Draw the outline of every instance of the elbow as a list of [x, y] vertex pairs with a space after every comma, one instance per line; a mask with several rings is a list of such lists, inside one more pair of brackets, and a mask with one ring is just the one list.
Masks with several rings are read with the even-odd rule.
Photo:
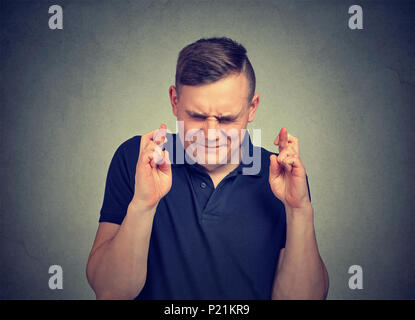
[[96, 264], [92, 258], [93, 256], [90, 255], [86, 266], [85, 272], [87, 280], [91, 288], [95, 291], [94, 288], [96, 268]]
[[92, 289], [93, 287], [93, 277], [91, 265], [90, 260], [89, 258], [88, 260], [85, 271], [86, 277], [88, 282], [91, 287]]
[[319, 284], [317, 284], [315, 288], [314, 294], [311, 295], [314, 296], [310, 299], [319, 300], [326, 300], [327, 298], [328, 293], [329, 289], [329, 278], [328, 273], [326, 268], [323, 263], [323, 275], [322, 279]]
[[314, 284], [310, 286], [303, 286], [305, 285], [298, 286], [292, 285], [294, 286], [286, 287], [288, 286], [282, 287], [277, 285], [274, 289], [272, 293], [271, 299], [274, 300], [326, 300], [328, 295], [329, 283], [328, 275], [326, 272], [326, 276], [318, 281], [314, 282]]
[[279, 293], [273, 294], [271, 299], [274, 300], [325, 300], [327, 295], [327, 292], [320, 291], [313, 291], [315, 292], [301, 293]]
[[97, 292], [95, 293], [96, 297], [96, 300], [132, 300], [137, 296], [122, 294], [114, 294], [114, 292], [109, 292], [103, 291], [105, 292]]
[[145, 278], [144, 281], [140, 281], [138, 285], [125, 284], [104, 281], [96, 282], [91, 282], [90, 284], [95, 294], [97, 300], [133, 300], [139, 295], [143, 288], [145, 283]]
[[146, 272], [143, 273], [133, 278], [126, 279], [125, 275], [111, 272], [109, 275], [107, 268], [101, 262], [94, 259], [94, 256], [90, 256], [86, 268], [86, 276], [89, 284], [95, 294], [97, 300], [133, 300], [141, 293], [146, 281]]
[[110, 289], [104, 290], [106, 289], [98, 290], [94, 290], [96, 296], [96, 300], [133, 300], [138, 296], [141, 291], [143, 287], [142, 285], [138, 290], [130, 289], [132, 290], [115, 290], [117, 289], [109, 290]]
[[327, 299], [327, 297], [329, 290], [329, 277], [328, 272], [325, 266], [324, 267], [324, 287], [323, 300]]

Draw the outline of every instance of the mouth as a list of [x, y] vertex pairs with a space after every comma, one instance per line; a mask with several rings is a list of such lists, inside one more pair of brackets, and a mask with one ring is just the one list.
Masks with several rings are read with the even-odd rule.
[[217, 149], [222, 148], [228, 146], [226, 145], [221, 145], [211, 146], [207, 144], [206, 145], [198, 144], [198, 145], [207, 149]]

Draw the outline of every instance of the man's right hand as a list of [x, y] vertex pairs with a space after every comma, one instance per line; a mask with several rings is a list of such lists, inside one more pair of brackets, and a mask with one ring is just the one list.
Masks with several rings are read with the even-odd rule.
[[162, 151], [161, 146], [166, 140], [166, 127], [163, 123], [159, 129], [154, 130], [146, 134], [142, 135], [141, 139], [139, 156], [136, 168], [135, 183], [135, 190], [133, 198], [130, 204], [134, 207], [140, 208], [151, 209], [155, 207], [164, 195], [165, 196], [169, 191], [172, 184], [172, 174], [168, 151], [166, 150]]

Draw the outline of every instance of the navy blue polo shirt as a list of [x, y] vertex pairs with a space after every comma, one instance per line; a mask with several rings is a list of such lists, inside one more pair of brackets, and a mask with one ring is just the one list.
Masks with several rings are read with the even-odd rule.
[[[243, 168], [251, 165], [242, 163], [225, 177], [215, 188], [210, 177], [200, 165], [187, 162], [183, 164], [174, 164], [177, 148], [170, 155], [172, 162], [172, 187], [166, 196], [161, 199], [155, 213], [149, 248], [146, 284], [136, 299], [270, 299], [280, 250], [285, 247], [286, 231], [286, 220], [284, 204], [272, 193], [268, 180], [269, 176], [269, 157], [272, 153], [263, 148], [253, 146], [248, 133], [250, 155], [254, 148], [259, 148], [261, 156], [261, 165], [258, 174], [243, 175]], [[121, 144], [116, 151], [110, 164], [107, 177], [104, 198], [99, 221], [121, 224], [125, 216], [134, 192], [135, 172], [140, 146], [140, 136], [135, 136]], [[176, 134], [168, 134], [167, 138], [176, 146]]]

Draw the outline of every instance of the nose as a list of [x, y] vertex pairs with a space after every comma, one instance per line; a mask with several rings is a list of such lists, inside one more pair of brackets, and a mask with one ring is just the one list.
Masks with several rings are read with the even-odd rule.
[[216, 118], [212, 117], [213, 118], [207, 118], [205, 121], [204, 127], [205, 143], [210, 146], [221, 146], [225, 144], [226, 144], [226, 136], [222, 130], [219, 122]]
[[206, 144], [211, 146], [213, 145], [217, 145], [222, 146], [226, 144], [227, 144], [227, 136], [226, 131], [223, 130], [220, 125], [219, 120], [218, 122], [216, 118], [212, 119], [206, 119], [203, 132], [205, 137]]
[[214, 118], [207, 118], [205, 122], [205, 127], [207, 130], [210, 129], [218, 129], [219, 125], [218, 127], [218, 121]]
[[218, 120], [209, 118], [205, 120], [204, 131], [205, 139], [209, 141], [216, 141], [218, 137], [217, 138], [219, 128], [218, 124]]

